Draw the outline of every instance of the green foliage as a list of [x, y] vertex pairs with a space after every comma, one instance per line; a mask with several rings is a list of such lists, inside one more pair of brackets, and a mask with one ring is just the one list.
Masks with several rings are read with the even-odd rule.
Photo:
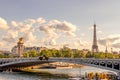
[[61, 48], [60, 50], [53, 49], [43, 50], [39, 53], [39, 56], [45, 55], [49, 57], [72, 57], [73, 55], [72, 50], [70, 48], [64, 47], [65, 48]]
[[[35, 51], [30, 51], [23, 53], [23, 56], [26, 57], [29, 55], [29, 57], [33, 57], [47, 55], [45, 56], [52, 57], [64, 57], [79, 58], [98, 58], [102, 59], [106, 58], [111, 59], [116, 59], [120, 58], [120, 54], [115, 54], [109, 53], [99, 52], [93, 53], [90, 51], [85, 52], [81, 50], [76, 49], [74, 50], [71, 49], [67, 47], [64, 47], [59, 50], [53, 49], [45, 49], [38, 53]], [[3, 56], [1, 55], [0, 55], [1, 58]]]
[[0, 54], [0, 58], [13, 58], [15, 56], [13, 54], [3, 53], [5, 54]]
[[51, 55], [51, 57], [61, 57], [60, 50], [51, 49], [50, 51]]
[[60, 49], [61, 57], [72, 57], [72, 50], [71, 49], [67, 47], [64, 47]]
[[26, 52], [24, 52], [23, 55], [23, 57], [28, 57], [28, 53]]
[[93, 56], [95, 58], [105, 58], [106, 56], [106, 54], [101, 52], [99, 53], [94, 53]]
[[34, 50], [32, 50], [28, 52], [30, 57], [37, 57], [38, 56], [36, 51]]
[[42, 50], [39, 55], [40, 56], [47, 55], [45, 56], [53, 57], [51, 55], [53, 54], [49, 51], [51, 50], [45, 50], [47, 49], [43, 50]]
[[92, 58], [93, 57], [92, 52], [88, 51], [87, 55], [86, 53], [86, 58]]
[[38, 55], [38, 54], [35, 50], [31, 50], [27, 52], [25, 52], [23, 53], [23, 57], [37, 57]]
[[[92, 53], [92, 52], [87, 50], [83, 50], [73, 49], [73, 50], [67, 47], [64, 47], [59, 50], [55, 49], [45, 49], [40, 52], [34, 51], [36, 50], [31, 50], [27, 52], [25, 52], [23, 53], [23, 57], [36, 57], [46, 55], [48, 57], [63, 57], [78, 58], [99, 58], [104, 59], [105, 58], [112, 59], [116, 59], [120, 58], [120, 54], [105, 53], [103, 52]], [[11, 58], [15, 56], [16, 55], [10, 54], [0, 54], [0, 58]]]
[[0, 58], [4, 58], [4, 55], [2, 54], [0, 54]]
[[86, 53], [81, 50], [76, 49], [72, 55], [75, 57], [73, 58], [86, 58]]

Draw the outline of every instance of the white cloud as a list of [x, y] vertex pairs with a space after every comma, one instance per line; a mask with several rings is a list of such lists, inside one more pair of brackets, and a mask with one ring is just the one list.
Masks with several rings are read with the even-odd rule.
[[33, 26], [30, 24], [35, 24], [34, 21], [36, 20], [28, 19], [24, 21], [27, 21], [26, 22], [22, 21], [24, 22], [21, 22], [11, 21], [9, 25], [9, 29], [5, 30], [6, 34], [5, 32], [2, 36], [2, 41], [4, 41], [4, 43], [9, 43], [9, 45], [13, 45], [13, 43], [16, 44], [18, 43], [16, 43], [20, 37], [24, 37], [25, 41], [30, 43], [31, 42], [35, 40], [36, 38], [33, 34], [34, 30]]
[[58, 25], [56, 24], [61, 24], [61, 22], [57, 20], [50, 20], [48, 24], [54, 26]]
[[17, 27], [18, 25], [15, 21], [11, 21], [10, 26]]
[[24, 41], [27, 42], [34, 42], [36, 40], [36, 36], [34, 36], [32, 32], [26, 32], [23, 36]]
[[22, 24], [24, 25], [19, 25], [19, 26], [18, 30], [23, 33], [27, 31], [28, 31], [32, 30], [32, 26], [28, 24]]
[[[16, 42], [15, 38], [13, 38], [10, 36], [5, 36], [1, 39], [4, 41], [5, 41], [10, 44]], [[6, 46], [7, 46], [7, 45], [6, 44]]]
[[55, 39], [51, 39], [50, 43], [48, 44], [52, 45], [56, 45], [56, 40]]
[[17, 38], [18, 36], [18, 32], [17, 31], [9, 30], [7, 34], [9, 35], [7, 36], [11, 36], [13, 38]]
[[40, 31], [42, 31], [46, 34], [43, 38], [42, 41], [46, 44], [44, 45], [48, 44], [46, 45], [51, 45], [51, 43], [54, 44], [52, 43], [56, 44], [56, 39], [57, 39], [61, 36], [59, 35], [63, 36], [65, 34], [67, 36], [73, 36], [71, 37], [76, 36], [74, 32], [76, 31], [76, 26], [66, 21], [62, 22], [61, 22], [57, 20], [50, 20], [49, 22], [39, 27]]
[[73, 37], [77, 36], [75, 34], [75, 33], [70, 32], [66, 32], [66, 35]]
[[76, 34], [72, 33], [76, 31], [76, 26], [72, 24], [71, 23], [66, 21], [62, 22], [61, 22], [57, 20], [52, 20], [47, 23], [49, 24], [45, 24], [50, 28], [53, 28], [51, 29], [55, 31], [53, 32], [57, 31], [61, 31], [59, 32], [64, 33], [68, 36], [76, 36], [74, 35]]
[[56, 28], [63, 31], [72, 31], [70, 32], [76, 31], [76, 26], [66, 21], [62, 22], [60, 23], [62, 24], [57, 24]]
[[25, 24], [26, 23], [31, 25], [36, 23], [37, 22], [33, 19], [29, 19], [25, 20]]
[[81, 33], [81, 36], [84, 37], [86, 35], [83, 33]]
[[102, 45], [107, 46], [105, 45], [110, 46], [116, 48], [120, 48], [120, 34], [114, 34], [110, 35], [104, 38], [99, 39], [98, 42]]
[[7, 41], [5, 42], [13, 43], [17, 41], [15, 41], [18, 36], [18, 32], [14, 30], [7, 30], [6, 34], [2, 36], [2, 40]]
[[[1, 38], [0, 42], [4, 42], [4, 45], [0, 43], [1, 47], [5, 47], [9, 42], [9, 48], [11, 48], [10, 45], [12, 45], [12, 46], [17, 44], [18, 39], [21, 37], [23, 37], [23, 38], [25, 45], [29, 45], [29, 44], [34, 46], [39, 44], [41, 45], [45, 45], [53, 47], [53, 46], [55, 47], [59, 46], [59, 43], [57, 43], [57, 39], [62, 38], [67, 38], [72, 39], [72, 37], [76, 36], [75, 32], [76, 30], [76, 26], [69, 22], [65, 21], [61, 22], [63, 21], [54, 20], [46, 21], [46, 20], [42, 18], [32, 19], [27, 19], [22, 22], [12, 21], [10, 23], [6, 23], [8, 22], [1, 18], [0, 19], [0, 28], [6, 31], [4, 32], [6, 33], [2, 34], [2, 40]], [[41, 35], [41, 32], [43, 32], [46, 34], [42, 36], [38, 36], [40, 35], [39, 34]], [[75, 45], [77, 45], [77, 41], [76, 43], [72, 43]], [[39, 30], [38, 28], [39, 25]], [[40, 30], [39, 32], [37, 31]], [[72, 46], [71, 44], [70, 46]]]
[[4, 46], [4, 43], [2, 42], [0, 42], [0, 46]]
[[42, 18], [39, 18], [35, 21], [39, 24], [41, 24], [46, 22], [46, 20]]
[[2, 18], [0, 16], [0, 29], [1, 29], [5, 30], [9, 28], [6, 21]]
[[57, 22], [56, 27], [56, 29], [62, 31], [60, 32], [66, 33], [67, 36], [74, 36], [72, 37], [76, 36], [74, 32], [76, 31], [76, 26], [66, 21], [62, 22]]
[[63, 45], [66, 46], [67, 46], [74, 49], [74, 48], [79, 49], [84, 49], [82, 48], [90, 49], [91, 46], [89, 42], [85, 41], [80, 40], [82, 39], [76, 38], [68, 42], [64, 42]]
[[49, 26], [45, 25], [47, 26], [41, 26], [39, 27], [40, 31], [42, 31], [46, 33], [46, 34], [50, 34], [54, 33], [55, 28], [53, 26]]

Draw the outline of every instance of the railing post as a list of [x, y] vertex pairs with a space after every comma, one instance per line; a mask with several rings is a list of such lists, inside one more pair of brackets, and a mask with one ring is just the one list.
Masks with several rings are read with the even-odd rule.
[[120, 61], [118, 61], [119, 63], [119, 72], [120, 70]]
[[112, 60], [112, 69], [114, 69], [114, 62]]
[[107, 60], [105, 60], [105, 67], [107, 67]]
[[120, 80], [120, 72], [118, 72], [117, 75], [117, 80]]

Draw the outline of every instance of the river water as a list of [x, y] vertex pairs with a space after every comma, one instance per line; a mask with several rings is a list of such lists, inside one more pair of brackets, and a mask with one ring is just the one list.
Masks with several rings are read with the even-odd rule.
[[[42, 75], [33, 73], [19, 72], [10, 72], [12, 73], [4, 72], [0, 72], [0, 80], [70, 80], [68, 78], [60, 77], [55, 77], [48, 75]], [[35, 70], [41, 71], [45, 71], [55, 75], [58, 74], [56, 75], [62, 74], [66, 74], [70, 76], [77, 77], [83, 75], [85, 75], [86, 71], [87, 73], [90, 72], [110, 72], [110, 71], [97, 68], [91, 67], [83, 67], [85, 68], [80, 68], [66, 69], [37, 69]]]

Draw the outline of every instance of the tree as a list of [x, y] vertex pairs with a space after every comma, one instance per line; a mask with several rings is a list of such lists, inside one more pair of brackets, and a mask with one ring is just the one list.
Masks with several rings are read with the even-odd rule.
[[51, 52], [51, 56], [54, 57], [61, 57], [60, 50], [55, 50], [53, 49], [49, 52]]
[[113, 54], [111, 53], [107, 53], [107, 57], [108, 59], [112, 59], [113, 58]]
[[87, 55], [86, 53], [86, 58], [92, 58], [93, 57], [92, 52], [88, 51]]
[[100, 54], [97, 52], [95, 53], [93, 53], [93, 57], [96, 58], [100, 58]]
[[24, 52], [23, 55], [23, 57], [29, 57], [27, 52]]
[[64, 47], [60, 49], [61, 58], [62, 57], [72, 57], [72, 55], [73, 53], [71, 49], [67, 47]]
[[0, 54], [0, 58], [4, 58], [4, 55], [2, 54]]
[[52, 57], [51, 54], [50, 50], [45, 50], [47, 49], [43, 50], [39, 53], [39, 56], [41, 56], [45, 55], [49, 57]]
[[29, 52], [28, 50], [29, 57], [37, 57], [38, 55], [36, 51], [34, 50], [30, 50]]
[[105, 58], [105, 56], [106, 58], [105, 53], [101, 53], [103, 52], [99, 53], [99, 58]]

